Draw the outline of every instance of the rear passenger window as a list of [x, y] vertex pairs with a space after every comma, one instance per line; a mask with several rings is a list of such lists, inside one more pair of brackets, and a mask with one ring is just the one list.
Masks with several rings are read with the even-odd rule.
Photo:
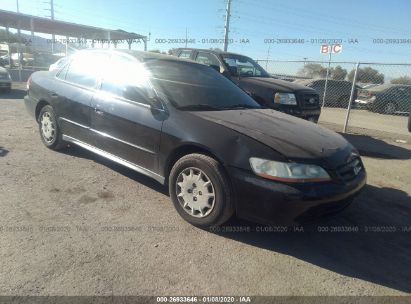
[[101, 90], [117, 96], [141, 103], [148, 103], [147, 97], [148, 98], [154, 94], [152, 87], [149, 80], [149, 73], [143, 64], [134, 59], [121, 56], [113, 55], [109, 63], [106, 67], [103, 77], [101, 86]]
[[69, 66], [69, 64], [66, 64], [56, 75], [57, 78], [65, 80], [64, 79], [66, 78], [66, 74]]
[[192, 51], [190, 50], [185, 50], [181, 51], [181, 52], [178, 57], [181, 58], [186, 59], [190, 59]]
[[95, 88], [98, 80], [100, 77], [101, 70], [104, 63], [107, 59], [107, 55], [100, 53], [94, 53], [82, 54], [75, 57], [71, 62], [66, 73], [65, 79], [70, 82], [84, 86], [90, 88]]

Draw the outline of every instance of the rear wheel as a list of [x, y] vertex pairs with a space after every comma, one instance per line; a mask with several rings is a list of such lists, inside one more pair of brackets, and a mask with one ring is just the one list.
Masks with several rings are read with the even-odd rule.
[[383, 113], [388, 114], [394, 114], [397, 110], [397, 105], [393, 102], [388, 102], [388, 103], [384, 105], [383, 109]]
[[56, 117], [55, 113], [53, 109], [50, 105], [45, 105], [40, 111], [38, 119], [40, 135], [43, 142], [45, 146], [51, 149], [55, 150], [59, 150], [66, 147], [67, 143], [62, 140], [62, 135], [58, 126]]
[[175, 208], [182, 218], [194, 225], [200, 227], [207, 227], [224, 224], [234, 213], [234, 209], [232, 199], [232, 191], [228, 179], [222, 166], [214, 159], [208, 156], [200, 154], [190, 154], [183, 157], [175, 163], [170, 173], [169, 182], [169, 192]]

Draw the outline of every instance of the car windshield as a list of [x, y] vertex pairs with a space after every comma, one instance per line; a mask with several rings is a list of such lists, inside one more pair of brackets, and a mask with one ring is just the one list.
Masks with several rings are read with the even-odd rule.
[[228, 67], [231, 75], [233, 76], [250, 77], [270, 77], [268, 73], [259, 65], [255, 61], [248, 57], [239, 55], [231, 54], [227, 54], [222, 56], [223, 60]]
[[156, 59], [147, 61], [146, 65], [151, 74], [152, 81], [159, 94], [163, 96], [174, 106], [180, 109], [193, 110], [216, 110], [240, 108], [260, 108], [261, 106], [257, 103], [243, 91], [232, 82], [211, 68], [203, 65], [186, 62], [180, 62]]

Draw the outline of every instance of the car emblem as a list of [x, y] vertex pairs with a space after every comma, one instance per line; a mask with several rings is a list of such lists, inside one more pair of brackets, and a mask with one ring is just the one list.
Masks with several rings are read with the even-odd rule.
[[358, 175], [361, 170], [361, 167], [357, 166], [353, 168], [354, 174], [357, 175]]
[[309, 101], [309, 103], [313, 104], [314, 102], [315, 104], [315, 98], [310, 98]]

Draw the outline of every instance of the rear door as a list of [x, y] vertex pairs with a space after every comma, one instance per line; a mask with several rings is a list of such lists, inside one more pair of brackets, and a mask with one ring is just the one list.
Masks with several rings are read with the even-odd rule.
[[88, 52], [80, 55], [76, 56], [56, 75], [57, 79], [53, 88], [49, 93], [55, 101], [55, 105], [59, 120], [59, 125], [63, 134], [84, 142], [89, 143], [90, 139], [89, 131], [91, 119], [91, 101], [97, 87], [99, 75], [99, 61], [102, 60], [105, 54], [94, 52]]
[[134, 58], [114, 53], [106, 65], [105, 72], [101, 81], [101, 88], [93, 97], [93, 107], [91, 123], [94, 145], [102, 150], [151, 172], [157, 170], [157, 157], [159, 149], [160, 137], [164, 111], [155, 108], [150, 105], [149, 97], [155, 92], [150, 85], [148, 74], [142, 65]]

